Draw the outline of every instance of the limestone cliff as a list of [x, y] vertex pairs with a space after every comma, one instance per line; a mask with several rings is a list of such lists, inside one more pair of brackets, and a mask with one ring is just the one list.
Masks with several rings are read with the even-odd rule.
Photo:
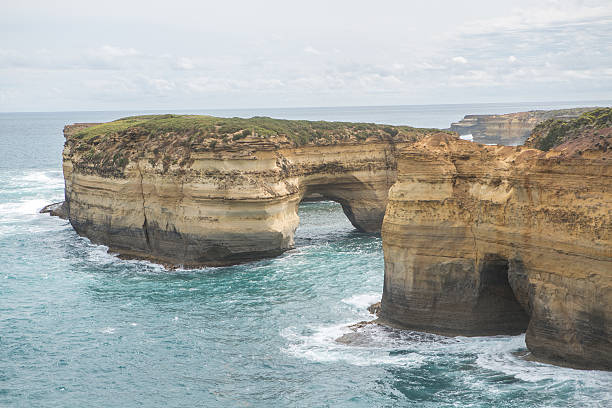
[[526, 344], [536, 358], [560, 364], [585, 368], [612, 369], [612, 152], [597, 134], [586, 132], [583, 137], [561, 144], [548, 152], [526, 147], [485, 146], [444, 136], [431, 136], [402, 150], [398, 162], [398, 180], [391, 189], [382, 231], [385, 262], [385, 276], [381, 312], [382, 319], [402, 327], [453, 335], [485, 335], [526, 333]]
[[534, 127], [540, 123], [549, 119], [566, 120], [572, 119], [596, 108], [574, 108], [572, 109], [550, 110], [536, 110], [532, 111], [495, 115], [466, 115], [461, 121], [451, 124], [450, 130], [461, 135], [466, 135], [471, 134], [475, 142], [488, 144], [519, 145], [523, 143], [529, 136]]
[[397, 148], [439, 131], [365, 124], [273, 120], [268, 118], [228, 119], [199, 116], [164, 115], [128, 118], [105, 124], [79, 124], [65, 127], [66, 140], [64, 152], [65, 208], [71, 223], [78, 233], [125, 256], [151, 259], [168, 264], [191, 266], [232, 264], [279, 254], [293, 246], [293, 235], [299, 221], [297, 213], [298, 204], [305, 195], [316, 193], [341, 204], [347, 216], [357, 229], [367, 232], [380, 232], [388, 190], [395, 180], [396, 169], [395, 154]]

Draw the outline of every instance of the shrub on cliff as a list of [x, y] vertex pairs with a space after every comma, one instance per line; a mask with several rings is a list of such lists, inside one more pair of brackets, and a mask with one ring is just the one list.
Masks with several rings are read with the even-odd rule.
[[357, 134], [378, 135], [387, 134], [393, 137], [424, 134], [439, 131], [435, 129], [419, 129], [406, 126], [387, 126], [369, 123], [334, 122], [272, 119], [267, 117], [239, 118], [221, 118], [199, 115], [149, 115], [129, 117], [110, 122], [82, 128], [75, 131], [72, 137], [79, 141], [91, 144], [113, 136], [124, 138], [129, 135], [133, 137], [144, 136], [149, 139], [175, 135], [199, 136], [221, 140], [229, 138], [235, 141], [253, 134], [263, 138], [278, 136], [284, 136], [297, 145], [304, 145], [319, 139], [324, 139], [340, 141], [349, 139]]
[[238, 142], [251, 136], [259, 139], [273, 139], [278, 146], [289, 143], [294, 146], [363, 142], [370, 138], [374, 140], [386, 141], [390, 138], [397, 141], [415, 141], [426, 135], [442, 131], [435, 129], [419, 129], [406, 126], [391, 126], [366, 123], [334, 122], [274, 119], [266, 117], [240, 118], [222, 118], [198, 115], [149, 115], [129, 117], [102, 124], [80, 124], [67, 127], [65, 131], [67, 145], [72, 152], [83, 152], [80, 166], [87, 167], [90, 171], [121, 176], [129, 162], [136, 158], [147, 158], [153, 167], [163, 157], [164, 171], [176, 163], [189, 163], [192, 152], [196, 151], [237, 149], [248, 148], [249, 141]]
[[600, 108], [585, 113], [575, 119], [567, 121], [556, 119], [550, 119], [541, 123], [534, 128], [530, 136], [525, 143], [526, 146], [537, 148], [541, 150], [547, 151], [568, 141], [580, 137], [585, 131], [602, 129], [608, 127], [612, 127], [612, 108]]

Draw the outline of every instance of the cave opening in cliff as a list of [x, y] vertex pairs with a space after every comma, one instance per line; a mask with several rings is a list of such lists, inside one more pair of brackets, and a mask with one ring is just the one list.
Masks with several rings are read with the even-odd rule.
[[496, 254], [488, 254], [480, 261], [479, 270], [480, 285], [477, 308], [482, 317], [482, 322], [490, 322], [491, 326], [497, 328], [500, 334], [515, 334], [524, 333], [527, 329], [529, 321], [529, 317], [518, 299], [509, 279], [509, 260]]

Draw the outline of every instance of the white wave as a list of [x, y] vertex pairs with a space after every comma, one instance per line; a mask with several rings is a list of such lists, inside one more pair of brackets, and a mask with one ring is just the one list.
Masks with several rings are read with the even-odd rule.
[[44, 171], [34, 171], [16, 172], [4, 173], [0, 175], [0, 192], [5, 193], [17, 192], [21, 193], [36, 192], [51, 190], [57, 191], [63, 189], [64, 185], [64, 179], [61, 171], [51, 170]]
[[164, 265], [152, 262], [148, 260], [133, 259], [125, 260], [120, 259], [116, 253], [111, 255], [118, 261], [127, 264], [136, 265], [144, 267], [149, 271], [155, 273], [168, 273], [173, 272], [173, 270], [166, 268]]
[[529, 360], [517, 356], [515, 352], [526, 348], [523, 335], [511, 337], [477, 338], [471, 342], [467, 338], [464, 343], [467, 347], [476, 346], [471, 348], [479, 351], [476, 363], [479, 367], [513, 376], [527, 382], [538, 382], [548, 380], [554, 381], [555, 383], [569, 381], [578, 381], [589, 387], [599, 387], [612, 384], [612, 374], [607, 372], [593, 370], [587, 371], [561, 367]]
[[354, 307], [360, 310], [367, 310], [368, 307], [375, 303], [379, 302], [381, 299], [381, 294], [372, 292], [370, 293], [358, 294], [348, 298], [342, 299], [342, 302], [349, 305]]
[[121, 261], [115, 254], [108, 252], [108, 247], [104, 245], [99, 245], [93, 244], [88, 238], [78, 236], [78, 241], [83, 245], [86, 250], [86, 255], [89, 262], [97, 264], [102, 266]]
[[79, 236], [78, 240], [85, 251], [87, 259], [87, 261], [100, 266], [106, 266], [116, 264], [141, 266], [146, 268], [147, 272], [158, 273], [169, 273], [168, 269], [162, 265], [147, 260], [131, 259], [126, 260], [119, 257], [117, 253], [109, 252], [109, 248], [105, 245], [95, 244], [91, 242], [88, 238]]
[[16, 179], [34, 184], [39, 184], [47, 186], [63, 187], [64, 183], [63, 175], [61, 171], [32, 171], [24, 174]]
[[111, 334], [115, 333], [116, 329], [116, 328], [111, 327], [107, 327], [103, 329], [102, 328], [101, 333], [107, 334]]
[[413, 352], [397, 354], [392, 352], [395, 350], [382, 347], [359, 347], [343, 344], [335, 340], [344, 335], [354, 332], [347, 327], [352, 323], [339, 324], [341, 325], [314, 327], [310, 329], [314, 332], [308, 335], [299, 335], [295, 327], [287, 328], [280, 334], [292, 343], [284, 351], [290, 355], [316, 362], [342, 362], [358, 366], [385, 365], [393, 365], [407, 367], [414, 367], [422, 365], [425, 360], [423, 356]]
[[464, 140], [473, 141], [473, 135], [471, 134], [466, 134], [464, 135], [460, 135], [460, 139]]
[[[609, 386], [612, 382], [612, 374], [606, 372], [577, 370], [550, 365], [524, 359], [518, 356], [515, 352], [526, 350], [525, 336], [459, 337], [447, 337], [424, 333], [392, 329], [376, 325], [367, 325], [354, 331], [349, 328], [350, 322], [340, 325], [309, 327], [301, 333], [297, 328], [291, 327], [282, 331], [281, 335], [287, 339], [289, 344], [283, 352], [296, 357], [318, 362], [343, 362], [357, 366], [380, 365], [394, 365], [406, 367], [419, 367], [428, 362], [445, 362], [453, 358], [463, 359], [467, 356], [473, 356], [475, 366], [485, 371], [470, 376], [469, 386], [492, 392], [499, 391], [488, 379], [488, 371], [504, 374], [529, 383], [537, 383], [544, 382], [549, 387], [562, 386], [566, 383], [575, 383], [587, 390], [594, 390], [585, 396], [587, 405], [595, 401], [608, 401], [612, 399]], [[364, 294], [345, 299], [344, 303], [360, 307], [375, 298]], [[344, 335], [348, 335], [350, 343], [346, 344], [335, 341]]]
[[49, 204], [48, 200], [40, 198], [33, 199], [28, 199], [15, 202], [8, 202], [0, 204], [0, 215], [4, 216], [35, 215], [46, 205]]

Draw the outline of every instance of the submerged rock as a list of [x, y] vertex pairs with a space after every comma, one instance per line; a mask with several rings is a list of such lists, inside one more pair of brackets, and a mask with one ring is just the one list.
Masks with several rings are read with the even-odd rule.
[[372, 314], [378, 316], [379, 316], [381, 309], [381, 302], [377, 302], [369, 306], [367, 310]]
[[63, 219], [68, 219], [67, 211], [66, 208], [65, 203], [63, 200], [62, 202], [58, 202], [50, 204], [42, 208], [39, 212], [40, 213], [48, 213], [52, 216], [56, 216]]
[[363, 321], [347, 326], [352, 332], [346, 333], [335, 340], [336, 342], [356, 347], [387, 347], [391, 345], [406, 345], [412, 343], [435, 343], [446, 344], [455, 342], [455, 339], [430, 333], [407, 330], [402, 328], [382, 319], [377, 319], [369, 321]]

